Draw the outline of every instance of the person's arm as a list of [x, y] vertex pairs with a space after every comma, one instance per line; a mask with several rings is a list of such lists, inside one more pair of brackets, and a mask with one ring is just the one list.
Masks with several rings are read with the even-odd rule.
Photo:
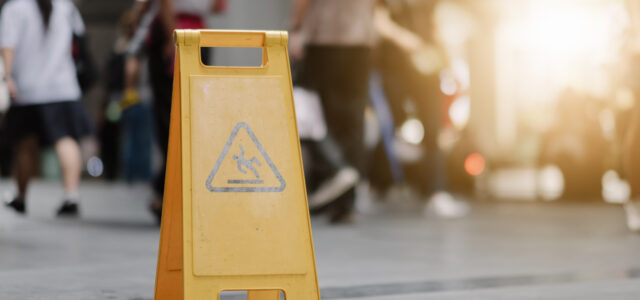
[[164, 26], [165, 30], [169, 37], [172, 37], [175, 26], [175, 14], [173, 2], [175, 0], [160, 0], [160, 10], [159, 14], [162, 22]]
[[213, 0], [211, 6], [210, 12], [213, 14], [218, 14], [226, 12], [227, 7], [228, 3], [227, 0]]
[[380, 37], [392, 43], [410, 53], [412, 53], [422, 48], [425, 44], [421, 37], [397, 24], [391, 17], [389, 10], [385, 7], [381, 5], [377, 5], [374, 11], [374, 26]]
[[305, 17], [309, 6], [310, 0], [294, 0], [291, 19], [292, 23], [291, 24], [291, 30], [296, 31], [300, 30]]
[[9, 92], [11, 99], [16, 99], [18, 95], [17, 88], [14, 81], [12, 77], [12, 72], [13, 60], [14, 50], [10, 48], [2, 48], [1, 52], [4, 65], [5, 69], [5, 79]]
[[139, 59], [135, 56], [128, 56], [125, 61], [124, 80], [124, 90], [123, 97], [120, 103], [121, 110], [124, 110], [130, 107], [139, 103], [140, 99], [138, 92], [137, 87], [139, 80]]
[[167, 42], [165, 49], [165, 55], [168, 57], [172, 57], [175, 51], [175, 47], [173, 39], [173, 32], [176, 27], [175, 13], [174, 9], [173, 0], [157, 0], [160, 1], [159, 16], [162, 22], [165, 31]]
[[289, 45], [290, 52], [293, 59], [297, 60], [302, 58], [304, 54], [304, 45], [306, 41], [306, 38], [302, 28], [303, 27], [303, 23], [308, 11], [310, 2], [312, 0], [294, 0], [291, 18], [291, 30]]
[[125, 63], [124, 74], [125, 72], [124, 84], [125, 90], [131, 89], [135, 89], [138, 85], [139, 81], [139, 59], [135, 56], [129, 56], [125, 59]]
[[438, 45], [426, 42], [418, 35], [396, 23], [391, 17], [389, 10], [385, 7], [381, 5], [377, 5], [374, 12], [374, 26], [381, 38], [390, 42], [407, 52], [411, 60], [413, 67], [419, 72], [425, 75], [431, 75], [436, 73], [446, 65], [446, 58], [443, 52], [439, 49]]
[[15, 7], [12, 3], [5, 3], [0, 12], [0, 53], [2, 56], [5, 72], [5, 79], [10, 96], [11, 99], [15, 100], [18, 96], [17, 86], [13, 78], [13, 71], [14, 53], [18, 44], [19, 38], [23, 33], [21, 30], [24, 26], [21, 13]]
[[131, 18], [131, 22], [136, 26], [137, 26], [145, 14], [151, 7], [151, 2], [147, 0], [137, 0], [133, 5], [130, 10]]

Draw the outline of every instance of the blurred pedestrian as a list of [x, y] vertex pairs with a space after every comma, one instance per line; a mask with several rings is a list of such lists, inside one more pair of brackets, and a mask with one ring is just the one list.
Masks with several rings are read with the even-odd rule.
[[27, 187], [34, 170], [38, 146], [53, 144], [62, 170], [64, 193], [61, 204], [57, 211], [57, 216], [74, 216], [78, 214], [78, 189], [82, 165], [78, 139], [91, 133], [92, 129], [80, 100], [81, 92], [72, 55], [72, 38], [74, 34], [83, 35], [85, 30], [81, 16], [72, 2], [68, 0], [10, 0], [4, 5], [0, 14], [0, 46], [7, 76], [7, 82], [12, 102], [7, 116], [6, 129], [9, 142], [14, 151], [14, 173], [18, 187], [18, 194], [7, 205], [19, 213], [25, 213]]
[[[382, 40], [376, 49], [376, 61], [382, 75], [382, 82], [396, 128], [400, 128], [406, 120], [414, 118], [419, 120], [423, 127], [424, 136], [419, 145], [421, 155], [412, 161], [404, 164], [405, 180], [424, 197], [429, 200], [426, 210], [443, 217], [458, 217], [466, 215], [469, 209], [466, 203], [456, 199], [447, 191], [447, 187], [444, 156], [438, 144], [438, 137], [442, 126], [443, 98], [440, 89], [439, 73], [446, 65], [445, 52], [440, 48], [435, 19], [435, 10], [439, 1], [433, 0], [387, 0], [379, 2], [376, 8], [374, 22], [377, 31]], [[375, 177], [381, 174], [372, 174], [372, 182], [375, 186]]]
[[359, 179], [359, 172], [346, 162], [341, 150], [331, 136], [327, 134], [327, 128], [319, 97], [315, 92], [299, 87], [294, 87], [293, 92], [295, 104], [295, 109], [303, 159], [306, 186], [309, 193], [308, 198], [309, 208], [312, 213], [321, 212], [325, 206], [339, 197], [357, 184]]
[[[335, 140], [336, 147], [332, 151], [338, 151], [334, 157], [344, 157], [347, 164], [359, 173], [355, 178], [364, 173], [365, 165], [364, 128], [364, 113], [368, 100], [368, 81], [371, 47], [373, 43], [373, 25], [372, 20], [374, 7], [376, 0], [296, 0], [294, 4], [291, 40], [290, 45], [292, 57], [296, 60], [303, 59], [302, 85], [318, 93], [326, 119], [329, 141]], [[326, 208], [332, 223], [349, 222], [352, 218], [355, 199], [355, 187], [351, 187], [328, 203]], [[344, 174], [350, 179], [354, 178], [348, 168], [342, 168], [346, 173], [334, 172], [326, 181], [330, 182]]]
[[[206, 29], [206, 17], [210, 15], [225, 12], [228, 0], [138, 0], [140, 21], [137, 31], [132, 40], [128, 51], [130, 55], [137, 55], [137, 51], [145, 51], [148, 57], [149, 78], [152, 91], [156, 138], [164, 159], [163, 166], [153, 180], [154, 198], [151, 202], [150, 208], [159, 222], [161, 216], [165, 179], [166, 159], [168, 147], [172, 92], [173, 68], [175, 49], [172, 32], [176, 29]], [[209, 52], [207, 48], [202, 48], [201, 57], [204, 64], [209, 63]], [[146, 44], [142, 45], [143, 40]]]
[[150, 107], [151, 95], [146, 68], [146, 56], [141, 53], [137, 55], [129, 55], [128, 49], [135, 32], [137, 21], [135, 17], [137, 12], [135, 8], [124, 13], [119, 22], [117, 39], [107, 61], [107, 97], [105, 105], [105, 115], [101, 132], [102, 142], [102, 154], [106, 166], [108, 161], [112, 163], [109, 169], [105, 168], [105, 177], [112, 179], [116, 176], [121, 157], [124, 177], [127, 182], [142, 181], [148, 181], [151, 177], [151, 151], [153, 145], [151, 111]]

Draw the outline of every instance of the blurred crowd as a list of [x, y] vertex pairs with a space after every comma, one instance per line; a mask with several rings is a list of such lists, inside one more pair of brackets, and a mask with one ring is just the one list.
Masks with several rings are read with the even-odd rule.
[[[424, 204], [424, 213], [446, 218], [459, 218], [470, 214], [469, 195], [477, 195], [479, 185], [490, 169], [514, 165], [506, 150], [494, 151], [468, 126], [472, 106], [470, 73], [483, 74], [469, 62], [469, 40], [474, 28], [470, 11], [479, 3], [462, 0], [291, 0], [289, 52], [291, 57], [295, 104], [311, 213], [326, 215], [333, 224], [352, 222], [357, 203], [376, 201], [398, 186], [411, 190]], [[209, 20], [226, 14], [233, 6], [233, 0], [134, 0], [115, 26], [117, 37], [102, 69], [88, 48], [87, 33], [82, 17], [72, 0], [9, 0], [4, 3], [0, 16], [0, 45], [5, 79], [0, 86], [0, 172], [16, 179], [17, 188], [6, 204], [19, 213], [25, 214], [29, 180], [40, 173], [40, 152], [52, 145], [60, 165], [63, 193], [57, 215], [76, 216], [79, 211], [78, 185], [84, 169], [89, 176], [149, 184], [155, 191], [148, 208], [159, 220], [161, 215], [170, 117], [175, 46], [172, 39], [173, 29], [207, 29]], [[598, 95], [569, 86], [552, 96], [555, 106], [542, 115], [521, 111], [522, 120], [497, 129], [501, 133], [536, 131], [535, 159], [524, 162], [540, 169], [552, 165], [561, 171], [565, 198], [599, 196], [606, 193], [605, 181], [615, 172], [616, 179], [624, 180], [629, 193], [622, 196], [629, 228], [640, 231], [640, 215], [633, 200], [640, 191], [639, 157], [633, 155], [640, 146], [640, 117], [636, 100], [640, 92], [640, 3], [634, 0], [618, 1], [626, 21], [615, 57], [615, 86], [608, 102]], [[98, 84], [104, 90], [96, 113], [91, 118], [81, 100]], [[202, 48], [203, 63], [214, 64], [214, 50]], [[523, 74], [520, 78], [508, 79], [504, 82], [525, 81], [532, 74]], [[497, 112], [507, 104], [489, 101]], [[96, 145], [83, 155], [82, 145]], [[528, 118], [546, 126], [530, 126]], [[516, 152], [525, 146], [507, 148]]]

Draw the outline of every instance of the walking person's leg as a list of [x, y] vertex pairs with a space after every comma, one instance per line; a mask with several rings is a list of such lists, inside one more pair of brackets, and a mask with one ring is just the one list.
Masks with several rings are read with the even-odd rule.
[[166, 56], [163, 50], [166, 43], [167, 38], [164, 33], [164, 28], [161, 22], [155, 22], [152, 27], [149, 48], [149, 57], [148, 66], [151, 86], [153, 97], [153, 113], [157, 143], [163, 158], [162, 168], [154, 175], [152, 185], [154, 192], [154, 199], [151, 200], [150, 209], [156, 218], [158, 224], [160, 224], [162, 209], [162, 205], [164, 190], [166, 163], [166, 159], [168, 151], [168, 146], [171, 108], [173, 75], [171, 72], [172, 58]]
[[[64, 193], [63, 202], [57, 213], [59, 216], [64, 215], [76, 215], [78, 210], [77, 205], [78, 193], [78, 189], [81, 173], [82, 164], [79, 146], [76, 140], [68, 135], [60, 138], [55, 139], [54, 144], [55, 150], [62, 169]], [[31, 178], [37, 166], [37, 158], [39, 147], [38, 135], [30, 134], [16, 140], [14, 174], [17, 184], [18, 192], [16, 198], [7, 204], [20, 213], [25, 213], [25, 202], [28, 185]], [[34, 124], [40, 124], [41, 120], [37, 120], [36, 116], [45, 114], [31, 114], [38, 109], [29, 108], [25, 114], [21, 114], [16, 117], [22, 118], [28, 115]], [[47, 139], [55, 136], [54, 132], [65, 126], [61, 126], [47, 134], [40, 134]], [[70, 129], [68, 128], [61, 131], [74, 132], [83, 132], [83, 130]], [[72, 113], [67, 113], [67, 119], [72, 119], [78, 116]], [[52, 116], [57, 115], [55, 110], [51, 110], [47, 115]], [[54, 124], [49, 117], [49, 121], [45, 124]]]
[[64, 192], [64, 202], [58, 211], [58, 215], [72, 214], [76, 214], [77, 212], [78, 189], [81, 175], [82, 167], [81, 155], [79, 146], [76, 140], [70, 137], [64, 137], [55, 142], [55, 150], [61, 167]]
[[26, 212], [26, 196], [28, 185], [36, 165], [36, 158], [38, 147], [37, 136], [31, 136], [22, 139], [19, 141], [14, 153], [15, 160], [14, 171], [14, 175], [17, 185], [17, 194], [13, 200], [6, 204], [22, 214]]
[[[368, 97], [368, 83], [370, 51], [368, 47], [336, 47], [332, 49], [324, 49], [327, 53], [322, 53], [324, 57], [319, 62], [325, 64], [324, 71], [320, 75], [322, 79], [321, 97], [329, 134], [334, 139], [345, 158], [347, 164], [355, 169], [359, 174], [363, 174], [365, 169], [364, 126], [364, 112]], [[349, 221], [353, 212], [355, 201], [355, 186], [338, 198], [332, 205], [330, 218], [332, 222], [340, 223]]]
[[18, 188], [18, 198], [24, 199], [26, 195], [28, 184], [33, 174], [36, 163], [36, 158], [38, 147], [37, 137], [33, 136], [22, 139], [18, 144], [15, 155], [16, 159], [15, 163], [16, 163], [14, 171], [16, 181]]
[[331, 175], [319, 185], [309, 196], [309, 206], [310, 210], [314, 211], [320, 210], [328, 204], [347, 192], [355, 186], [359, 179], [359, 172], [345, 161], [343, 154], [338, 145], [329, 134], [325, 138], [319, 141], [314, 141], [311, 145], [316, 155], [316, 162], [322, 165], [322, 168], [325, 174]]
[[424, 75], [417, 73], [410, 74], [410, 92], [413, 97], [417, 111], [417, 115], [424, 127], [424, 138], [421, 145], [425, 151], [425, 155], [413, 168], [416, 175], [413, 179], [413, 183], [428, 201], [425, 210], [425, 214], [433, 214], [445, 218], [457, 218], [466, 216], [470, 212], [470, 207], [466, 202], [456, 198], [449, 191], [445, 163], [445, 156], [438, 144], [438, 138], [442, 125], [443, 103], [440, 87], [440, 81], [438, 74]]
[[[327, 112], [326, 116], [330, 134], [334, 139], [344, 155], [347, 164], [357, 171], [355, 174], [363, 174], [364, 164], [363, 158], [364, 154], [363, 128], [364, 124], [364, 108], [366, 100], [354, 98], [350, 99], [346, 97], [336, 96], [328, 96], [325, 107]], [[332, 222], [337, 223], [348, 222], [351, 217], [355, 203], [355, 187], [352, 187], [335, 200], [330, 210], [331, 214], [330, 218]]]
[[[365, 162], [363, 134], [364, 120], [364, 110], [367, 102], [368, 92], [368, 78], [370, 49], [366, 47], [312, 45], [307, 47], [305, 58], [304, 81], [307, 86], [319, 94], [328, 130], [329, 139], [319, 145], [318, 151], [323, 160], [331, 159], [331, 156], [344, 158], [344, 166], [338, 168], [332, 167], [338, 172], [331, 172], [323, 181], [340, 182], [340, 186], [345, 186], [349, 182], [355, 182], [363, 172]], [[350, 222], [355, 202], [355, 187], [350, 187], [338, 197], [333, 199], [326, 207], [332, 223]], [[310, 196], [310, 204], [321, 203], [317, 206], [321, 206], [328, 201], [314, 200], [316, 196]], [[342, 189], [328, 188], [332, 193], [320, 193], [332, 196], [338, 191], [342, 193]], [[334, 140], [336, 147], [325, 147], [332, 145]], [[331, 166], [326, 161], [324, 166]]]
[[13, 175], [17, 184], [17, 192], [13, 199], [11, 199], [5, 204], [21, 214], [26, 213], [26, 198], [29, 182], [36, 168], [39, 143], [36, 127], [38, 127], [39, 120], [34, 117], [34, 108], [26, 106], [12, 106], [6, 116], [6, 122], [7, 144], [11, 146], [13, 161]]
[[78, 191], [82, 170], [82, 157], [78, 141], [82, 138], [92, 135], [94, 131], [93, 126], [80, 100], [73, 101], [65, 101], [47, 104], [38, 107], [39, 117], [42, 121], [42, 125], [40, 129], [41, 139], [48, 145], [52, 145], [55, 149], [62, 173], [62, 183], [64, 192], [61, 205], [57, 211], [57, 216], [67, 216], [74, 217], [78, 215], [78, 202], [79, 198]]
[[82, 172], [82, 157], [78, 141], [82, 138], [93, 134], [93, 127], [81, 102], [78, 100], [50, 104], [41, 108], [41, 116], [44, 120], [43, 125], [48, 128], [42, 128], [44, 138], [48, 143], [53, 145], [62, 171], [62, 183], [64, 192], [61, 205], [57, 211], [57, 216], [78, 216], [78, 203], [79, 197], [78, 190]]

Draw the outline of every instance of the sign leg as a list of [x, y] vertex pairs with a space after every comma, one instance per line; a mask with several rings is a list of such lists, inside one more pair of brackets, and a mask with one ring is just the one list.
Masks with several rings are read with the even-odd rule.
[[161, 229], [160, 246], [157, 269], [155, 293], [155, 300], [178, 300], [183, 299], [183, 261], [182, 216], [182, 178], [181, 145], [180, 97], [179, 70], [179, 59], [176, 59], [173, 89], [168, 151], [167, 160]]

